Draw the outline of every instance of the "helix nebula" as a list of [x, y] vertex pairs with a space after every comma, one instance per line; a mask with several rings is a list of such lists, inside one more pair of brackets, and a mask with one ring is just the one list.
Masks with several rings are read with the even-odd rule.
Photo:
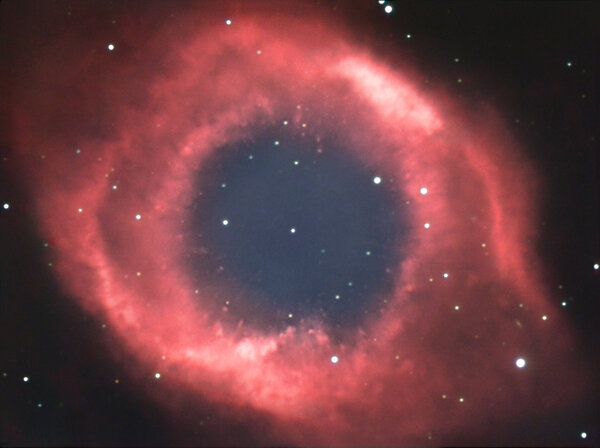
[[[291, 8], [262, 3], [237, 7], [229, 16], [215, 6], [186, 7], [175, 17], [131, 14], [127, 29], [114, 36], [81, 30], [55, 35], [37, 57], [12, 117], [15, 157], [31, 197], [36, 229], [52, 257], [52, 274], [61, 289], [86, 313], [104, 323], [119, 361], [130, 375], [151, 377], [160, 387], [143, 386], [148, 399], [184, 420], [195, 418], [183, 409], [197, 399], [235, 420], [261, 421], [254, 443], [338, 445], [435, 445], [463, 440], [493, 440], [502, 429], [541, 409], [546, 413], [558, 412], [578, 400], [589, 381], [574, 350], [576, 342], [550, 287], [544, 281], [544, 265], [536, 249], [538, 205], [544, 182], [494, 108], [462, 100], [433, 83], [401, 56], [384, 58], [368, 41], [317, 8], [307, 7], [296, 13]], [[386, 192], [389, 212], [403, 228], [386, 248], [381, 288], [351, 310], [360, 317], [335, 319], [336, 311], [295, 303], [294, 314], [272, 306], [252, 307], [255, 290], [229, 272], [229, 265], [216, 256], [209, 226], [234, 228], [235, 219], [212, 222], [201, 195], [210, 195], [218, 164], [238, 148], [247, 148], [264, 138], [275, 143], [264, 151], [286, 152], [286, 141], [295, 143], [300, 158], [351, 161], [364, 172], [370, 189]]]

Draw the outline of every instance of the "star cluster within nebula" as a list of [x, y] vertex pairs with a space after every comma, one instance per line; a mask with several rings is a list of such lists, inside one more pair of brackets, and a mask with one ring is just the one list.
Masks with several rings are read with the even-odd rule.
[[[39, 231], [53, 253], [53, 270], [63, 289], [88, 312], [101, 317], [130, 358], [131, 369], [145, 368], [172, 388], [234, 411], [266, 414], [270, 424], [266, 437], [302, 444], [437, 444], [470, 430], [485, 435], [538, 409], [557, 410], [578, 396], [585, 379], [573, 362], [571, 333], [541, 279], [540, 264], [533, 247], [538, 189], [537, 174], [492, 110], [471, 110], [436, 87], [423, 88], [412, 68], [379, 59], [357, 37], [319, 16], [244, 12], [227, 17], [204, 10], [170, 28], [166, 20], [143, 41], [134, 34], [107, 42], [103, 36], [94, 42], [101, 54], [78, 53], [59, 56], [67, 69], [57, 76], [51, 63], [40, 63], [34, 76], [53, 80], [55, 90], [34, 92], [16, 111], [17, 154], [31, 182]], [[355, 182], [372, 192], [378, 219], [364, 224], [374, 234], [371, 247], [354, 247], [352, 240], [335, 249], [340, 261], [355, 250], [373, 259], [382, 283], [365, 301], [344, 309], [345, 293], [306, 287], [310, 297], [324, 293], [319, 301], [267, 300], [256, 306], [258, 280], [236, 277], [234, 263], [220, 258], [214, 240], [236, 233], [238, 205], [208, 208], [208, 197], [236, 189], [236, 176], [224, 181], [217, 170], [241, 147], [245, 159], [290, 157], [288, 179], [305, 166], [345, 164], [357, 167]], [[304, 235], [302, 206], [295, 222], [281, 223], [283, 250], [293, 257], [296, 251], [315, 249], [315, 271], [328, 240], [296, 243]], [[350, 212], [341, 219], [333, 212], [322, 215], [323, 232], [331, 231], [331, 221], [345, 232], [359, 218]], [[338, 177], [319, 173], [298, 177], [299, 182], [317, 182], [314, 195], [323, 194]], [[259, 215], [261, 206], [244, 183], [238, 192], [249, 201], [249, 217]], [[296, 276], [281, 284], [276, 294], [291, 295], [304, 284]], [[178, 401], [157, 394], [155, 399], [177, 413]], [[390, 245], [376, 236], [387, 231], [395, 234]], [[258, 237], [242, 249], [250, 252], [263, 241]], [[396, 230], [376, 224], [392, 217]], [[257, 230], [249, 227], [243, 241], [256, 236]], [[359, 283], [358, 267], [350, 280]], [[333, 201], [349, 200], [341, 192]], [[277, 197], [262, 190], [267, 201]], [[273, 270], [279, 279], [288, 272]]]

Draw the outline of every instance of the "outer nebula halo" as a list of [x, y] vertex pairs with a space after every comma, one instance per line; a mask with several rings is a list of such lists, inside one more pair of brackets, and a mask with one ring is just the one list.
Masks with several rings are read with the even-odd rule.
[[[492, 110], [470, 110], [440, 90], [427, 86], [408, 68], [380, 60], [347, 31], [330, 26], [327, 18], [241, 11], [229, 24], [214, 11], [197, 11], [178, 29], [164, 23], [145, 43], [131, 35], [130, 48], [116, 44], [102, 57], [64, 54], [67, 77], [59, 80], [48, 64], [40, 64], [33, 76], [49, 78], [56, 89], [32, 94], [17, 113], [19, 158], [31, 181], [40, 233], [50, 243], [60, 284], [84, 309], [103, 318], [125, 351], [133, 356], [132, 369], [148, 368], [172, 387], [229, 409], [251, 409], [269, 416], [272, 436], [287, 443], [363, 445], [436, 444], [457, 440], [474, 425], [483, 437], [539, 407], [558, 410], [576, 396], [585, 379], [572, 364], [570, 329], [548, 297], [534, 249], [538, 177]], [[299, 321], [278, 332], [233, 319], [209, 304], [218, 303], [222, 294], [218, 281], [197, 284], [185, 268], [185, 225], [194, 196], [194, 174], [221, 148], [286, 122], [290, 133], [310, 135], [315, 141], [332, 139], [400, 196], [411, 220], [402, 263], [389, 272], [394, 292], [380, 299], [386, 304], [341, 341], [332, 339], [328, 325], [316, 318]], [[36, 111], [36, 104], [58, 111], [55, 117]], [[178, 403], [156, 396], [175, 412]], [[76, 122], [72, 130], [60, 122]], [[103, 40], [90, 38], [100, 49]]]

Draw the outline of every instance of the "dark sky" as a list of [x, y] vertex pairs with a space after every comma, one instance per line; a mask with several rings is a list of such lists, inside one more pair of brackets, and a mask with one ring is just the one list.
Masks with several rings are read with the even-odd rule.
[[[145, 392], [154, 382], [124, 368], [128, 355], [115, 348], [119, 340], [102, 329], [102, 320], [83, 311], [76, 300], [64, 293], [48, 264], [29, 187], [28, 169], [18, 162], [13, 150], [16, 128], [13, 112], [22, 101], [17, 86], [40, 58], [47, 58], [46, 45], [68, 34], [112, 39], [115, 34], [111, 21], [129, 17], [149, 36], [163, 17], [192, 8], [191, 4], [139, 2], [4, 2], [0, 6], [0, 61], [2, 80], [0, 134], [0, 204], [10, 204], [0, 211], [0, 444], [17, 445], [102, 444], [263, 444], [265, 418], [258, 412], [234, 413], [210, 402], [183, 399], [186, 408], [174, 415]], [[576, 332], [576, 355], [598, 367], [598, 303], [600, 248], [598, 133], [599, 101], [599, 6], [594, 2], [388, 2], [395, 10], [387, 15], [377, 1], [361, 2], [312, 2], [310, 6], [336, 17], [386, 64], [405, 58], [427, 84], [440, 85], [459, 100], [494, 107], [543, 180], [536, 231], [544, 282], [565, 305], [564, 313]], [[319, 313], [342, 334], [358, 330], [362, 318], [378, 306], [379, 294], [392, 288], [385, 270], [400, 263], [411, 245], [406, 240], [410, 210], [394, 207], [394, 201], [403, 199], [401, 190], [385, 185], [374, 189], [371, 169], [335, 150], [321, 158], [305, 156], [305, 147], [336, 146], [310, 135], [287, 134], [278, 127], [225, 148], [230, 156], [213, 157], [198, 174], [194, 187], [198, 192], [183, 232], [187, 242], [186, 267], [202, 284], [205, 268], [203, 250], [215, 254], [209, 263], [227, 268], [222, 287], [239, 290], [240, 285], [253, 302], [231, 305], [231, 315], [277, 329], [289, 321]], [[592, 389], [583, 404], [509, 424], [492, 443], [599, 444], [597, 389]], [[267, 150], [276, 140], [285, 151], [274, 153]], [[346, 302], [343, 308], [330, 298], [338, 295]], [[235, 17], [236, 3], [227, 3]]]

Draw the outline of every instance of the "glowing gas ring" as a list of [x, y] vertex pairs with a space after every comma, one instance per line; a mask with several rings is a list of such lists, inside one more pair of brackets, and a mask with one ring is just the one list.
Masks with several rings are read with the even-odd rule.
[[[29, 163], [41, 229], [56, 254], [55, 270], [66, 290], [88, 311], [104, 315], [125, 349], [162, 384], [171, 381], [189, 393], [228, 406], [239, 406], [268, 413], [294, 444], [419, 444], [433, 427], [443, 436], [476, 424], [486, 429], [529, 412], [534, 405], [533, 390], [563, 390], [557, 380], [568, 367], [561, 360], [570, 345], [568, 337], [557, 343], [554, 335], [568, 330], [549, 306], [530, 251], [534, 199], [530, 186], [535, 176], [499, 124], [483, 112], [476, 122], [468, 112], [441, 92], [426, 95], [401, 68], [378, 61], [343, 32], [323, 27], [321, 19], [251, 16], [219, 19], [208, 29], [189, 26], [187, 37], [171, 37], [168, 64], [158, 64], [166, 44], [160, 34], [140, 49], [141, 58], [123, 62], [119, 74], [130, 90], [117, 97], [108, 79], [93, 76], [86, 98], [92, 103], [111, 94], [117, 103], [111, 136], [96, 137], [83, 126], [78, 136], [83, 152], [57, 150], [40, 163]], [[393, 280], [393, 291], [384, 298], [386, 306], [363, 321], [353, 337], [343, 343], [332, 338], [325, 323], [317, 319], [291, 323], [284, 331], [270, 331], [215, 316], [208, 300], [220, 291], [215, 272], [205, 272], [202, 283], [188, 274], [182, 255], [187, 250], [182, 228], [194, 195], [194, 179], [217, 151], [276, 125], [316, 138], [333, 138], [352, 156], [371, 169], [372, 188], [401, 188], [404, 207], [410, 207], [410, 230], [403, 262], [388, 273]], [[32, 127], [28, 144], [20, 149], [24, 161], [36, 157], [43, 148], [66, 148], [64, 138]], [[80, 73], [81, 59], [66, 60], [71, 73]], [[231, 230], [236, 218], [224, 215], [218, 224]], [[541, 378], [530, 375], [542, 362], [549, 375]], [[106, 49], [116, 57], [123, 46], [110, 42]], [[135, 79], [133, 65], [148, 76]], [[289, 233], [298, 236], [302, 230], [289, 226]]]

